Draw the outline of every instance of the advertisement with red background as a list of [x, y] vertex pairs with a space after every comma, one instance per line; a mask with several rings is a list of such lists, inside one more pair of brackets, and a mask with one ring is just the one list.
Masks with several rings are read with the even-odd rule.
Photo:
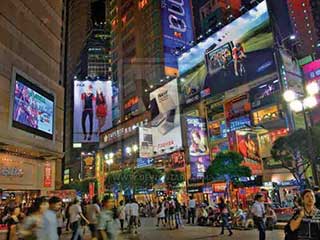
[[175, 152], [171, 154], [170, 165], [171, 168], [176, 170], [184, 172], [185, 170], [185, 156], [184, 152], [180, 152], [179, 150], [179, 152]]
[[52, 187], [52, 168], [50, 163], [48, 162], [49, 163], [45, 163], [44, 168], [44, 182], [43, 186], [46, 187]]
[[249, 167], [251, 170], [253, 175], [262, 175], [262, 163], [259, 150], [259, 143], [258, 136], [257, 134], [253, 132], [243, 131], [238, 131], [236, 132], [237, 144], [237, 151], [243, 156], [245, 160], [242, 165]]

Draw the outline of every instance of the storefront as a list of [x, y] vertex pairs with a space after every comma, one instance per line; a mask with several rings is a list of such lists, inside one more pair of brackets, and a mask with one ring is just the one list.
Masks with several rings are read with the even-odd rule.
[[54, 190], [55, 174], [55, 161], [47, 161], [36, 159], [26, 156], [20, 156], [7, 153], [0, 153], [0, 179], [1, 187], [2, 191], [1, 196], [2, 199], [14, 198], [17, 202], [22, 203], [26, 203], [40, 195], [45, 195], [48, 190]]

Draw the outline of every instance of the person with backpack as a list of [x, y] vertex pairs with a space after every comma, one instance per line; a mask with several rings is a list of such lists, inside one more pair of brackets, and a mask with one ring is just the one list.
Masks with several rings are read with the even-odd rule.
[[302, 207], [297, 209], [291, 220], [289, 222], [285, 227], [285, 240], [320, 240], [320, 210], [316, 208], [315, 202], [316, 202], [315, 196], [314, 192], [310, 189], [305, 189], [301, 195], [302, 201], [303, 202]]
[[228, 218], [229, 218], [229, 214], [230, 214], [228, 210], [227, 206], [223, 197], [220, 197], [220, 201], [218, 205], [219, 208], [222, 221], [221, 228], [222, 226], [220, 235], [222, 235], [224, 234], [224, 230], [225, 226], [227, 228], [229, 232], [229, 236], [230, 236], [234, 233], [231, 230], [231, 226], [230, 226]]

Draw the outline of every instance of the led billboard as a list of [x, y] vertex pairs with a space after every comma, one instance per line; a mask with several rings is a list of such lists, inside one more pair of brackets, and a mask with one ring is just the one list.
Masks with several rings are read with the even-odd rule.
[[193, 40], [193, 31], [192, 20], [191, 5], [190, 0], [161, 0], [161, 13], [162, 27], [164, 51], [164, 56], [165, 74], [171, 76], [177, 76], [178, 72], [177, 56], [175, 53], [178, 47], [189, 46], [189, 42]]
[[270, 19], [265, 1], [232, 22], [223, 28], [181, 55], [178, 60], [179, 70], [179, 74], [181, 78], [181, 88], [185, 99], [182, 101], [187, 104], [194, 102], [207, 95], [220, 93], [238, 86], [261, 78], [276, 72], [276, 67], [273, 54], [273, 36], [270, 24]]
[[13, 110], [12, 114], [13, 126], [21, 129], [41, 136], [46, 138], [53, 139], [54, 123], [54, 96], [46, 92], [34, 84], [26, 80], [25, 78], [18, 74], [15, 75], [14, 89]]

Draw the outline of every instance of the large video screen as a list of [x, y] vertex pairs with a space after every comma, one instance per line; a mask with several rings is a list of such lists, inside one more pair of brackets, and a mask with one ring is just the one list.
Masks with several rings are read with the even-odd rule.
[[25, 78], [18, 74], [16, 74], [15, 83], [14, 93], [13, 110], [13, 114], [12, 118], [14, 127], [39, 135], [43, 137], [51, 139], [53, 138], [54, 124], [54, 96], [46, 92], [37, 86], [26, 80]]
[[178, 60], [179, 70], [179, 74], [181, 78], [181, 88], [185, 99], [181, 100], [187, 104], [194, 102], [205, 96], [220, 93], [238, 86], [267, 76], [276, 73], [276, 67], [272, 48], [274, 41], [267, 6], [265, 1], [232, 22], [223, 28], [181, 55]]
[[103, 132], [112, 127], [112, 85], [111, 81], [102, 81], [98, 80], [94, 81], [88, 80], [84, 81], [80, 81], [76, 80], [78, 81], [74, 81], [74, 123], [73, 142], [99, 142], [99, 134]]

